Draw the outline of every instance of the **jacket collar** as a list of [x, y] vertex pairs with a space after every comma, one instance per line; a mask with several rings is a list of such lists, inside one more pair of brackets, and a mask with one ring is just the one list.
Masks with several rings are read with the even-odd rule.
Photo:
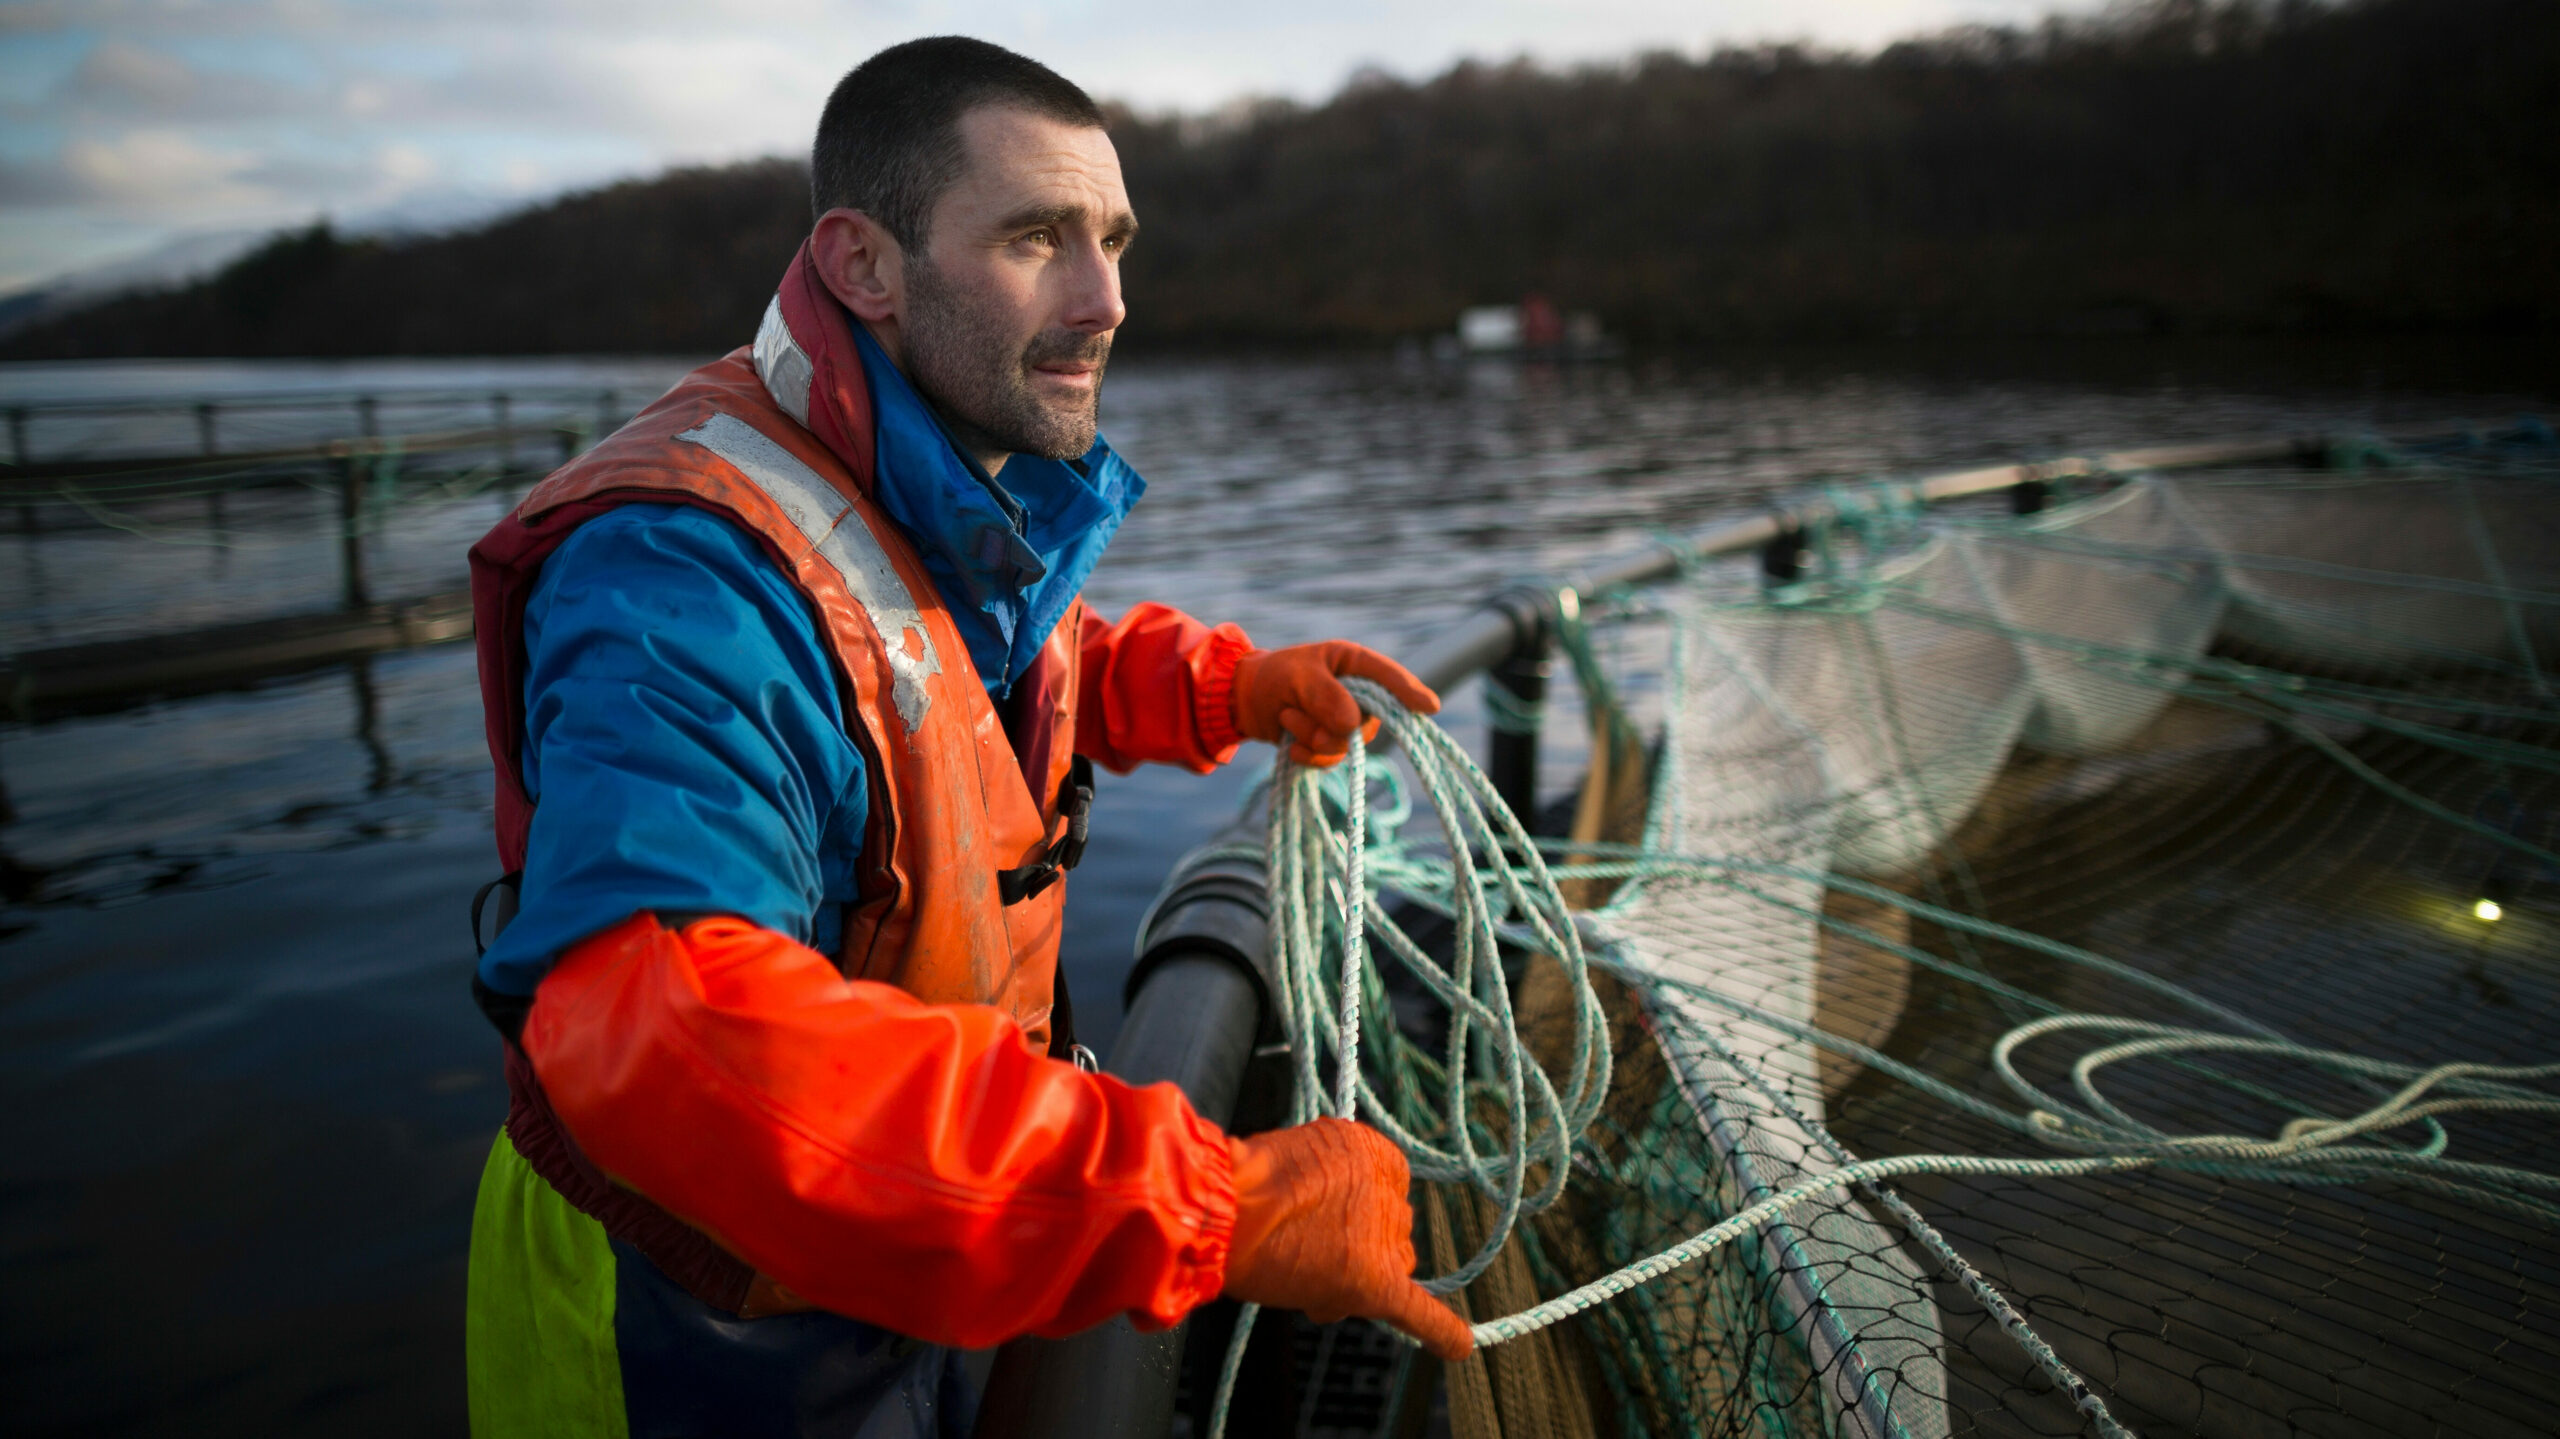
[[981, 678], [1000, 697], [1032, 663], [1146, 485], [1100, 438], [1082, 458], [1064, 462], [1017, 454], [1005, 464], [999, 484], [954, 444], [938, 417], [869, 335], [824, 288], [804, 243], [767, 310], [752, 352], [761, 378], [774, 401], [845, 462], [861, 488], [913, 541], [959, 626]]
[[872, 408], [847, 313], [822, 284], [805, 241], [764, 312], [751, 352], [760, 377], [773, 400], [849, 467], [859, 487], [868, 495], [875, 486]]

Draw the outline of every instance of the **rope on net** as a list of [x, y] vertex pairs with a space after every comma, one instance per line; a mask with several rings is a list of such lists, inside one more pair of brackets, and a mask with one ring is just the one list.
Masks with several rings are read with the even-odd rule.
[[[1457, 741], [1371, 683], [1347, 684], [1400, 750], [1442, 836], [1437, 846], [1402, 836], [1415, 807], [1394, 770], [1376, 766], [1357, 735], [1343, 764], [1326, 772], [1282, 761], [1272, 783], [1265, 843], [1282, 1023], [1295, 1069], [1291, 1122], [1329, 1115], [1368, 1121], [1402, 1148], [1417, 1180], [1471, 1186], [1498, 1211], [1482, 1246], [1452, 1272], [1422, 1281], [1433, 1293], [1454, 1293], [1487, 1269], [1521, 1221], [1555, 1204], [1610, 1087], [1608, 1028], [1590, 970], [1604, 967], [1652, 1001], [1678, 994], [1847, 1055], [2071, 1158], [1920, 1154], [1858, 1160], [1709, 1034], [1698, 1037], [1812, 1134], [1839, 1167], [1770, 1194], [1680, 1242], [1521, 1312], [1472, 1325], [1480, 1348], [1520, 1338], [1702, 1259], [1815, 1198], [1858, 1187], [1880, 1198], [1951, 1275], [1976, 1295], [2101, 1434], [2126, 1434], [2091, 1389], [1917, 1213], [1878, 1181], [1912, 1175], [2061, 1179], [2158, 1167], [2294, 1184], [2404, 1183], [2560, 1226], [2560, 1203], [2526, 1191], [2560, 1191], [2560, 1174], [2452, 1160], [2438, 1116], [2462, 1110], [2560, 1114], [2560, 1098], [2527, 1085], [2560, 1078], [2560, 1065], [2404, 1064], [2298, 1044], [2265, 1025], [2118, 961], [1832, 874], [1813, 876], [1955, 927], [2128, 977], [2239, 1033], [2072, 1012], [2019, 991], [2041, 1013], [2003, 1034], [1988, 1060], [2026, 1112], [1994, 1106], [1862, 1044], [1643, 966], [1600, 918], [1573, 915], [1558, 888], [1566, 878], [1703, 879], [1747, 890], [1752, 874], [1799, 876], [1779, 865], [1670, 852], [1668, 827], [1651, 823], [1642, 846], [1533, 840]], [[2097, 1088], [2102, 1067], [2154, 1057], [2297, 1114], [2278, 1135], [2173, 1134], [2143, 1123]], [[1526, 1054], [1500, 952], [1505, 943], [1558, 961], [1571, 993], [1572, 1047], [1561, 1088]], [[2193, 1063], [2210, 1053], [2282, 1058], [2353, 1081], [2382, 1097], [2345, 1117]], [[1396, 962], [1450, 1011], [1447, 1042], [1435, 1058], [1389, 1024], [1364, 1042], [1362, 1016], [1388, 1011], [1382, 963]], [[2031, 1041], [2076, 1030], [2124, 1037], [2083, 1054], [2071, 1070], [2073, 1099], [2050, 1094], [2017, 1071], [2016, 1053]], [[1451, 961], [1436, 961], [1380, 905], [1390, 889], [1453, 921]], [[1208, 1433], [1220, 1439], [1257, 1306], [1245, 1305], [1221, 1368]], [[2351, 1142], [2414, 1124], [2425, 1136], [2413, 1147]], [[1858, 936], [1915, 962], [1943, 967], [1936, 957], [1862, 930]]]

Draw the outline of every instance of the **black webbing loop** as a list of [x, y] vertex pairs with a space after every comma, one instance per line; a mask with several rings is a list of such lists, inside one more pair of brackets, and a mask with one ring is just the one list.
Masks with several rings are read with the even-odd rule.
[[[520, 896], [522, 870], [516, 870], [503, 875], [481, 886], [475, 893], [470, 905], [469, 916], [476, 954], [486, 956], [486, 943], [482, 937], [483, 911], [493, 892], [503, 887]], [[501, 933], [514, 912], [511, 905], [509, 911], [500, 916], [499, 929]]]
[[1081, 861], [1089, 834], [1089, 816], [1094, 792], [1091, 760], [1077, 755], [1061, 784], [1058, 800], [1058, 815], [1065, 823], [1065, 832], [1035, 858], [1013, 869], [997, 871], [997, 880], [1001, 902], [1009, 907], [1038, 895]]

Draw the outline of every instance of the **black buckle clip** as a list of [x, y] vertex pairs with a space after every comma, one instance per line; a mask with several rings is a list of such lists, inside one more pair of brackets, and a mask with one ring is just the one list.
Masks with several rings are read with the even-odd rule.
[[1039, 895], [1080, 862], [1088, 839], [1090, 810], [1094, 792], [1090, 759], [1077, 755], [1061, 785], [1058, 801], [1059, 817], [1065, 821], [1065, 832], [1035, 859], [1013, 869], [997, 871], [997, 881], [1001, 902], [1008, 907]]

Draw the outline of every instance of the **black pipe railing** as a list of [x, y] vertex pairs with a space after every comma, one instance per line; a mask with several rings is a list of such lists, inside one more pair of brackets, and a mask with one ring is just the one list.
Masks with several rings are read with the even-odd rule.
[[1553, 594], [1533, 585], [1521, 585], [1499, 593], [1488, 603], [1509, 619], [1511, 634], [1507, 650], [1487, 667], [1484, 697], [1488, 720], [1487, 776], [1506, 803], [1527, 824], [1535, 811], [1540, 735], [1557, 623]]
[[[1139, 940], [1140, 955], [1128, 982], [1128, 1006], [1104, 1068], [1132, 1084], [1174, 1082], [1201, 1115], [1235, 1133], [1267, 1128], [1285, 1113], [1285, 1099], [1265, 1084], [1249, 1095], [1257, 1053], [1285, 1077], [1286, 1055], [1268, 1046], [1279, 1031], [1269, 965], [1267, 885], [1261, 860], [1228, 855], [1201, 862], [1207, 851], [1251, 841], [1251, 830], [1240, 824], [1195, 853], [1159, 902]], [[1004, 1345], [996, 1357], [976, 1431], [977, 1439], [1077, 1439], [1081, 1436], [1161, 1436], [1171, 1429], [1187, 1326], [1152, 1334], [1138, 1332], [1124, 1316], [1065, 1340], [1021, 1339]]]

